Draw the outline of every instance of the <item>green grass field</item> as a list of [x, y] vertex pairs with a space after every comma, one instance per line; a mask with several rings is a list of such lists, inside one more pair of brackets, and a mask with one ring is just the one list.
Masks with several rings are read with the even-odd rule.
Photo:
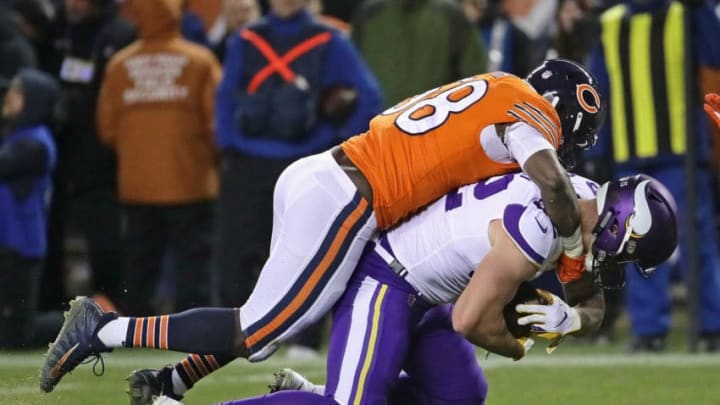
[[[542, 346], [536, 346], [531, 356], [518, 362], [514, 362], [495, 356], [485, 359], [479, 356], [490, 385], [488, 405], [508, 404], [674, 404], [720, 404], [720, 355], [687, 354], [678, 342], [672, 342], [673, 348], [667, 353], [656, 355], [626, 355], [620, 345], [601, 348], [568, 342], [551, 355], [545, 355]], [[0, 353], [0, 405], [51, 404], [65, 405], [128, 404], [124, 378], [134, 368], [157, 367], [171, 363], [181, 358], [179, 354], [148, 351], [119, 350], [105, 357], [105, 374], [101, 377], [93, 376], [91, 365], [85, 365], [66, 377], [54, 392], [46, 395], [39, 392], [36, 373], [42, 358], [41, 352]], [[199, 384], [186, 396], [185, 404], [205, 404], [264, 393], [274, 370], [290, 365], [316, 381], [324, 380], [324, 363], [319, 361], [301, 364], [289, 363], [281, 352], [266, 362], [253, 365], [238, 360]]]

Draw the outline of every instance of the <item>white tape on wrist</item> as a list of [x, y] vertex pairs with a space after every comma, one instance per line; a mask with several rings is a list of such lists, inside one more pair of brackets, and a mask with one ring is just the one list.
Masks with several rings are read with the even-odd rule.
[[561, 238], [563, 249], [566, 255], [572, 258], [577, 258], [583, 255], [584, 249], [582, 241], [582, 232], [579, 226], [572, 235], [568, 237]]

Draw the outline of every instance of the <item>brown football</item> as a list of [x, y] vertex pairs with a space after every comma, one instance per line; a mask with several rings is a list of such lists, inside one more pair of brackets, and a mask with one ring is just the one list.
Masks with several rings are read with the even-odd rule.
[[518, 325], [517, 321], [521, 315], [515, 310], [515, 306], [519, 304], [547, 304], [546, 300], [543, 296], [539, 294], [535, 287], [529, 282], [523, 282], [519, 287], [514, 297], [503, 309], [503, 314], [506, 324], [506, 326], [513, 336], [517, 338], [528, 337], [531, 335], [530, 325]]

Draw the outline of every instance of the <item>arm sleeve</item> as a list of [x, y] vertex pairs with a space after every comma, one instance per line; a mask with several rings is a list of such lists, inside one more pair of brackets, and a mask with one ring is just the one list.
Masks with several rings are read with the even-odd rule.
[[49, 155], [44, 145], [36, 140], [27, 139], [25, 140], [20, 140], [0, 149], [0, 179], [5, 181], [22, 176], [43, 175], [48, 171], [49, 161]]
[[355, 110], [348, 119], [342, 132], [342, 137], [346, 138], [367, 130], [369, 121], [382, 110], [382, 101], [380, 88], [375, 78], [355, 48], [346, 37], [338, 32], [333, 32], [333, 37], [328, 47], [327, 54], [327, 61], [324, 65], [324, 70], [322, 76], [322, 86], [327, 87], [339, 84], [349, 85], [358, 92], [358, 101]]
[[553, 146], [538, 130], [528, 124], [522, 122], [518, 122], [507, 128], [504, 137], [504, 142], [511, 156], [523, 169], [527, 159], [535, 153], [542, 150], [555, 150]]
[[240, 83], [242, 60], [242, 40], [239, 35], [235, 35], [228, 46], [228, 52], [225, 59], [223, 73], [216, 95], [215, 104], [215, 124], [217, 144], [220, 149], [229, 146], [235, 131], [234, 120], [236, 105], [234, 94]]

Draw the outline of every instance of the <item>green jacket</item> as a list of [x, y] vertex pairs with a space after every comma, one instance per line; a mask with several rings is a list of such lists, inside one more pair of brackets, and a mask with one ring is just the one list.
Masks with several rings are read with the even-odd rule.
[[487, 63], [487, 51], [477, 31], [465, 18], [459, 7], [450, 0], [369, 0], [364, 3], [358, 11], [353, 22], [352, 38], [382, 86], [387, 106], [393, 105], [408, 97], [438, 86], [472, 75], [486, 72]]

